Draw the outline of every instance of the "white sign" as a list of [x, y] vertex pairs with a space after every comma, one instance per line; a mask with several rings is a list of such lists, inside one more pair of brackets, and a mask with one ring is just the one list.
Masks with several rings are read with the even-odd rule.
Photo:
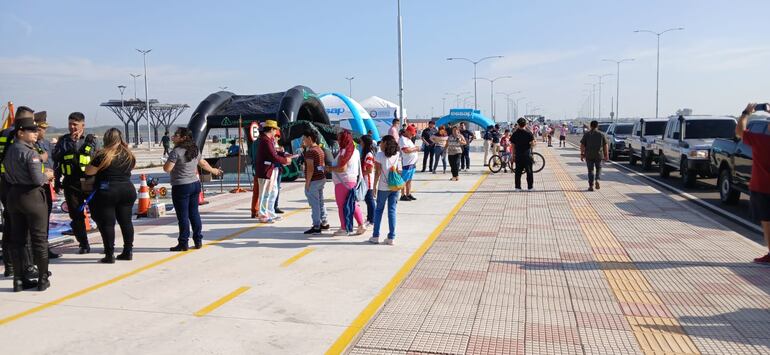
[[249, 127], [249, 133], [252, 141], [254, 141], [258, 138], [259, 134], [259, 123], [255, 121], [256, 122], [252, 122]]

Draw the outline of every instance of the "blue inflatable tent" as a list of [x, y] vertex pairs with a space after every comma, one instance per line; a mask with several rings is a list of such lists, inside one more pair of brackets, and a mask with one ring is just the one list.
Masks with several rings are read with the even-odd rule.
[[368, 113], [359, 103], [343, 94], [337, 93], [326, 93], [320, 95], [319, 98], [324, 106], [327, 113], [332, 123], [336, 123], [343, 127], [345, 126], [344, 122], [350, 125], [351, 131], [361, 135], [365, 134], [371, 130], [373, 140], [378, 141], [381, 139], [375, 123]]
[[454, 124], [460, 122], [470, 122], [478, 125], [484, 129], [496, 123], [494, 121], [482, 115], [479, 110], [467, 109], [450, 109], [450, 114], [442, 117], [436, 122], [437, 126]]

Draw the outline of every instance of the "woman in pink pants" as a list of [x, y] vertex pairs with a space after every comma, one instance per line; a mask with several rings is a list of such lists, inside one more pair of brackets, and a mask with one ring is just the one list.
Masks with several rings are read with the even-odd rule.
[[335, 195], [341, 226], [339, 230], [335, 232], [335, 235], [359, 235], [365, 233], [366, 229], [360, 208], [356, 202], [353, 216], [358, 226], [355, 233], [351, 230], [347, 230], [345, 221], [344, 208], [349, 193], [354, 193], [352, 190], [356, 185], [359, 173], [361, 171], [360, 162], [360, 155], [353, 141], [352, 134], [348, 131], [343, 131], [338, 134], [339, 152], [337, 157], [335, 166], [327, 169], [332, 172], [332, 178], [334, 185]]

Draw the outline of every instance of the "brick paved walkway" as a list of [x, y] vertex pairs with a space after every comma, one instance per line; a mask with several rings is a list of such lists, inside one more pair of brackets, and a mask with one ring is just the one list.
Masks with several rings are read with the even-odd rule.
[[590, 193], [582, 191], [586, 186], [584, 167], [573, 149], [539, 148], [547, 160], [547, 168], [536, 176], [536, 192], [513, 193], [513, 175], [493, 174], [480, 186], [352, 346], [351, 354], [414, 354], [418, 353], [481, 354], [770, 354], [770, 268], [747, 263], [763, 249], [715, 222], [692, 211], [666, 195], [607, 166], [601, 191]]

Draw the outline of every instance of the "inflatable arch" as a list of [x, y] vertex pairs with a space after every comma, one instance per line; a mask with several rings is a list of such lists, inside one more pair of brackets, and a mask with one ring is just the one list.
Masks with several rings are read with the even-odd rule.
[[451, 109], [449, 114], [440, 118], [436, 123], [437, 126], [448, 125], [460, 122], [470, 122], [478, 125], [484, 129], [496, 123], [494, 121], [480, 114], [480, 110], [466, 109]]
[[[310, 89], [304, 86], [296, 86], [284, 92], [273, 93], [258, 95], [237, 95], [233, 93], [224, 91], [213, 93], [200, 103], [191, 116], [188, 126], [192, 131], [194, 139], [198, 147], [202, 150], [207, 136], [210, 129], [219, 128], [238, 128], [240, 118], [244, 127], [248, 127], [251, 122], [263, 122], [267, 120], [276, 120], [279, 126], [283, 128], [295, 122], [306, 121], [321, 126], [329, 126], [330, 122], [323, 105], [316, 94]], [[292, 140], [301, 137], [301, 130], [292, 130], [292, 134], [283, 135], [279, 143], [289, 152], [293, 152], [291, 144]]]
[[353, 132], [359, 135], [363, 135], [370, 131], [372, 132], [372, 138], [376, 141], [380, 141], [380, 136], [375, 123], [363, 107], [353, 99], [342, 94], [333, 92], [319, 95], [320, 99], [324, 105], [328, 116], [337, 118], [340, 120], [349, 120]]

